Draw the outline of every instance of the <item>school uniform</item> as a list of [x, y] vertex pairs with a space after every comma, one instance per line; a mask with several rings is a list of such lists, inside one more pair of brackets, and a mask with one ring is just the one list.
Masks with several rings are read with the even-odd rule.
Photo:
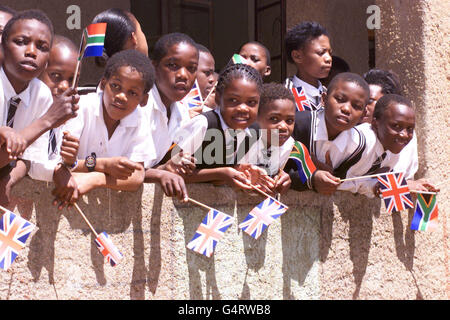
[[176, 136], [175, 142], [183, 151], [193, 155], [196, 159], [196, 164], [197, 168], [211, 168], [227, 166], [232, 166], [241, 163], [249, 163], [248, 152], [253, 144], [257, 142], [258, 138], [258, 132], [249, 128], [241, 130], [235, 130], [229, 127], [222, 117], [219, 108], [200, 114], [185, 123]]
[[150, 133], [148, 139], [152, 140], [156, 154], [155, 153], [155, 158], [150, 160], [145, 163], [145, 168], [151, 168], [160, 163], [168, 152], [174, 141], [177, 132], [183, 124], [189, 121], [190, 119], [188, 108], [177, 102], [172, 103], [170, 107], [170, 120], [167, 115], [167, 110], [161, 99], [159, 92], [155, 84], [150, 91], [147, 105], [142, 108], [146, 124], [150, 128]]
[[[344, 178], [349, 168], [360, 159], [366, 146], [365, 137], [356, 127], [341, 132], [334, 140], [329, 140], [325, 119], [325, 111], [323, 108], [316, 111], [308, 112], [310, 111], [296, 112], [295, 124], [293, 134], [294, 139], [304, 144], [308, 150], [311, 156], [315, 156], [319, 162], [326, 163], [326, 155], [329, 150], [333, 174], [337, 177]], [[293, 181], [293, 187], [300, 191], [306, 189], [303, 184]], [[291, 176], [291, 179], [298, 180], [298, 174], [293, 174], [293, 172], [287, 171]], [[308, 187], [310, 190], [313, 186], [308, 181]], [[294, 168], [294, 166], [287, 166], [288, 170]]]
[[63, 126], [62, 130], [68, 132], [79, 139], [79, 146], [77, 158], [83, 160], [88, 156], [95, 152], [97, 158], [106, 158], [123, 156], [134, 162], [143, 163], [155, 157], [155, 151], [152, 142], [149, 138], [150, 133], [143, 116], [143, 110], [139, 105], [132, 113], [121, 119], [117, 127], [109, 139], [103, 113], [103, 92], [99, 91], [80, 96], [78, 116], [70, 120]]
[[[321, 98], [323, 92], [326, 92], [326, 88], [322, 86], [322, 84], [318, 79], [318, 86], [316, 87], [302, 80], [295, 75], [286, 79], [284, 85], [292, 92], [292, 88], [297, 88], [297, 91], [300, 97], [302, 92], [308, 100], [311, 110], [307, 110], [310, 111], [317, 110], [323, 107]], [[302, 106], [297, 106], [297, 110], [303, 110]], [[295, 103], [298, 104], [297, 98]]]
[[[386, 172], [405, 172], [405, 180], [413, 179], [418, 167], [417, 144], [417, 138], [415, 132], [413, 138], [403, 150], [399, 154], [395, 154], [389, 151], [385, 151], [381, 143], [372, 129], [370, 123], [364, 123], [355, 127], [364, 134], [366, 141], [366, 147], [360, 160], [349, 169], [345, 178], [350, 178], [374, 174], [378, 173], [376, 169], [385, 168]], [[362, 179], [351, 181], [345, 181], [339, 185], [338, 190], [349, 191], [353, 193], [360, 193], [370, 198], [374, 197], [373, 189], [377, 183], [377, 178], [371, 178], [367, 179]]]
[[[25, 90], [18, 94], [15, 91], [5, 73], [2, 66], [0, 69], [0, 123], [3, 127], [8, 125], [8, 111], [16, 110], [13, 118], [11, 113], [9, 126], [18, 132], [24, 129], [37, 119], [43, 116], [52, 104], [53, 100], [50, 89], [40, 80], [36, 78], [32, 79]], [[47, 131], [35, 140], [24, 152], [21, 158], [25, 160], [41, 161], [42, 162], [46, 160], [48, 155], [47, 151], [49, 136], [49, 132]], [[16, 109], [12, 105], [10, 109], [11, 101], [16, 101]], [[14, 100], [18, 98], [21, 100]]]

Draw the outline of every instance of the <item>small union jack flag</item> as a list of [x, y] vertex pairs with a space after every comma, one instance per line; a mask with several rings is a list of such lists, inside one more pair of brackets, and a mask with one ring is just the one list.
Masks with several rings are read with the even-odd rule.
[[181, 100], [181, 103], [189, 108], [189, 109], [192, 108], [201, 106], [203, 103], [203, 101], [198, 83], [196, 79], [192, 88], [188, 94]]
[[118, 250], [118, 248], [114, 245], [109, 237], [106, 232], [102, 232], [95, 240], [95, 242], [99, 250], [106, 258], [110, 265], [114, 267], [123, 257], [122, 253]]
[[205, 255], [206, 257], [210, 257], [214, 251], [215, 247], [225, 232], [227, 230], [234, 220], [234, 218], [226, 214], [213, 209], [207, 213], [207, 214], [198, 228], [195, 234], [191, 240], [186, 247], [198, 253]]
[[390, 173], [383, 175], [377, 177], [379, 184], [380, 182], [382, 197], [384, 201], [386, 209], [388, 213], [404, 210], [408, 208], [413, 208], [413, 204], [407, 183], [404, 177], [404, 173], [400, 172], [401, 173]]
[[301, 87], [293, 87], [292, 90], [298, 111], [311, 111], [312, 109], [311, 105], [305, 93], [305, 90]]
[[18, 255], [20, 250], [25, 247], [26, 242], [30, 234], [35, 227], [35, 225], [9, 211], [6, 211], [0, 220], [0, 268], [6, 270], [10, 267]]
[[259, 237], [266, 228], [287, 210], [285, 206], [269, 197], [263, 201], [253, 208], [244, 220], [238, 227], [257, 240]]

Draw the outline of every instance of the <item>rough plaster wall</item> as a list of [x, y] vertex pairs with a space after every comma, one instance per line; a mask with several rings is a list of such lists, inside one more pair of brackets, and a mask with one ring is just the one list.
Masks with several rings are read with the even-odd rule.
[[[361, 74], [368, 70], [368, 58], [369, 54], [368, 35], [366, 24], [367, 15], [366, 10], [369, 5], [374, 3], [370, 0], [323, 0], [319, 1], [301, 0], [286, 0], [286, 19], [287, 29], [303, 21], [317, 21], [326, 28], [330, 36], [331, 43], [334, 54], [341, 57], [348, 62], [352, 71], [356, 73]], [[295, 65], [287, 63], [287, 75], [290, 76], [296, 73]]]
[[368, 200], [364, 197], [340, 192], [332, 197], [320, 196], [311, 192], [298, 193], [292, 190], [280, 200], [291, 208], [271, 226], [256, 241], [239, 230], [237, 226], [251, 209], [264, 198], [259, 195], [252, 196], [223, 187], [201, 184], [189, 185], [188, 190], [191, 197], [233, 216], [236, 220], [218, 244], [213, 257], [206, 258], [185, 248], [206, 213], [205, 209], [165, 197], [159, 187], [147, 183], [136, 193], [120, 193], [101, 190], [93, 192], [80, 201], [80, 206], [98, 233], [106, 230], [125, 258], [114, 268], [106, 264], [94, 244], [94, 238], [85, 222], [75, 210], [59, 212], [50, 205], [52, 186], [26, 178], [14, 189], [13, 208], [40, 228], [31, 235], [25, 248], [8, 271], [0, 273], [0, 299], [353, 299], [445, 299], [444, 269], [440, 251], [434, 246], [426, 247], [421, 244], [426, 239], [433, 240], [433, 235], [423, 235], [408, 230], [412, 212], [405, 212], [391, 216], [380, 210], [380, 199]]

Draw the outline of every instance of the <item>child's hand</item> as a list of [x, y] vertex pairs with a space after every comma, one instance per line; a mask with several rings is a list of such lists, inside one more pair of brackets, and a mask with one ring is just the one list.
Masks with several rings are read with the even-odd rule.
[[237, 171], [243, 172], [252, 185], [256, 186], [264, 192], [274, 194], [275, 180], [270, 177], [265, 170], [254, 165], [248, 164], [239, 164], [236, 168]]
[[191, 175], [195, 169], [195, 158], [189, 154], [188, 153], [184, 153], [181, 151], [164, 164], [162, 168], [167, 171], [184, 176], [189, 175]]
[[77, 104], [80, 98], [75, 89], [69, 88], [61, 94], [53, 97], [53, 103], [43, 117], [45, 120], [49, 121], [51, 128], [56, 128], [62, 125], [68, 120], [77, 116], [77, 112], [79, 108]]
[[4, 148], [8, 154], [9, 160], [15, 160], [22, 155], [25, 150], [27, 146], [26, 140], [20, 134], [10, 127], [5, 126], [0, 128], [0, 145], [4, 146]]
[[247, 178], [246, 174], [235, 169], [231, 167], [224, 167], [223, 170], [222, 177], [225, 182], [231, 187], [237, 189], [242, 189], [248, 191], [250, 191], [254, 189], [250, 186], [251, 182]]
[[63, 139], [62, 141], [60, 154], [65, 164], [69, 165], [70, 166], [74, 164], [77, 159], [78, 150], [79, 146], [79, 139], [71, 135], [70, 134], [70, 133], [66, 131], [64, 132], [63, 133]]
[[201, 106], [197, 107], [191, 108], [187, 111], [189, 111], [189, 115], [191, 119], [197, 115], [201, 114], [202, 112], [203, 107]]
[[422, 179], [414, 180], [409, 180], [407, 181], [408, 187], [410, 191], [421, 191], [438, 192], [441, 190], [437, 188], [426, 180], [425, 178], [420, 178]]
[[159, 181], [162, 188], [166, 196], [173, 197], [175, 196], [179, 198], [179, 200], [184, 200], [188, 198], [188, 195], [184, 179], [180, 176], [171, 172], [163, 170], [157, 170], [160, 171]]
[[329, 195], [333, 194], [337, 189], [340, 183], [340, 179], [332, 175], [330, 172], [322, 170], [317, 170], [317, 171], [313, 176], [313, 185], [315, 189], [317, 192], [322, 194]]
[[103, 168], [103, 172], [115, 178], [125, 180], [131, 176], [135, 170], [139, 170], [142, 167], [141, 164], [134, 162], [125, 157], [113, 157], [111, 158], [104, 158], [100, 161], [104, 162]]
[[282, 194], [288, 191], [290, 187], [291, 183], [291, 180], [289, 174], [280, 169], [279, 173], [278, 174], [275, 178], [275, 184], [274, 191], [278, 193]]
[[65, 166], [59, 165], [55, 169], [53, 176], [53, 180], [55, 187], [52, 192], [52, 195], [56, 197], [53, 201], [53, 205], [58, 205], [58, 209], [61, 210], [67, 205], [70, 206], [74, 203], [74, 199], [78, 200], [79, 195], [77, 183], [69, 170]]

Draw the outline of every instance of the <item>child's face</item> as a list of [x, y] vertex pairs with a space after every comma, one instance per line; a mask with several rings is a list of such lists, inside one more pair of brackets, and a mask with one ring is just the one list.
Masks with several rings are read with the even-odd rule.
[[327, 94], [323, 93], [323, 97], [325, 106], [325, 117], [328, 135], [330, 139], [334, 139], [340, 132], [347, 130], [355, 126], [361, 118], [368, 99], [366, 91], [356, 83], [345, 81], [338, 81], [332, 91]]
[[263, 78], [270, 75], [271, 69], [267, 64], [267, 57], [264, 49], [260, 46], [252, 43], [248, 43], [243, 46], [239, 54], [247, 60], [249, 65], [256, 69], [260, 73]]
[[318, 79], [326, 78], [330, 72], [332, 61], [332, 52], [330, 42], [328, 36], [322, 35], [305, 44], [305, 45], [302, 49], [294, 50], [292, 52], [292, 57], [297, 67], [300, 78], [308, 83], [313, 82], [314, 86]]
[[200, 88], [203, 99], [205, 99], [209, 93], [213, 88], [215, 80], [214, 71], [215, 67], [215, 63], [214, 59], [212, 55], [206, 52], [199, 52], [199, 58], [197, 74], [197, 81]]
[[12, 15], [6, 12], [0, 11], [0, 44], [1, 42], [1, 36], [3, 32], [3, 30], [8, 21], [12, 18]]
[[360, 122], [364, 122], [371, 123], [376, 102], [383, 96], [382, 89], [382, 87], [378, 85], [372, 84], [369, 85], [370, 91], [370, 93], [369, 102], [366, 107], [366, 113]]
[[166, 107], [169, 107], [173, 102], [182, 100], [192, 88], [196, 77], [198, 64], [198, 50], [193, 46], [186, 43], [179, 43], [172, 46], [167, 50], [167, 53], [158, 63], [154, 62], [156, 78], [156, 84], [162, 100]]
[[284, 144], [289, 138], [291, 136], [294, 129], [295, 121], [295, 114], [296, 110], [293, 102], [287, 99], [279, 99], [271, 101], [265, 109], [268, 112], [260, 113], [258, 116], [258, 122], [261, 129], [267, 129], [267, 144], [268, 146], [272, 145], [271, 136], [272, 138], [271, 132], [274, 130], [278, 130], [278, 135], [279, 139], [278, 144], [280, 146]]
[[108, 119], [105, 118], [105, 123], [108, 120], [115, 122], [119, 121], [134, 111], [139, 104], [142, 106], [146, 104], [148, 96], [148, 94], [144, 93], [145, 88], [145, 84], [140, 73], [129, 66], [122, 66], [107, 79], [103, 78], [101, 81], [101, 87], [104, 92], [103, 95], [103, 106]]
[[148, 44], [145, 35], [142, 30], [140, 24], [137, 20], [134, 15], [130, 14], [129, 16], [135, 25], [136, 30], [137, 31], [133, 32], [132, 37], [128, 40], [124, 46], [123, 50], [132, 49], [134, 49], [148, 56]]
[[388, 150], [397, 155], [412, 139], [415, 126], [415, 113], [412, 108], [402, 104], [395, 103], [391, 103], [386, 109], [381, 119], [372, 118], [372, 126], [385, 150]]
[[56, 45], [58, 46], [53, 46], [50, 52], [50, 57], [48, 65], [44, 72], [41, 74], [40, 78], [50, 89], [53, 95], [60, 94], [69, 88], [72, 83], [77, 62], [78, 53], [63, 45]]
[[51, 41], [51, 34], [47, 26], [38, 20], [30, 19], [32, 20], [19, 20], [14, 23], [10, 31], [7, 42], [3, 43], [4, 53], [4, 59], [3, 66], [9, 80], [17, 93], [23, 91], [31, 80], [40, 75], [48, 63]]
[[236, 130], [240, 129], [244, 129], [248, 127], [256, 120], [257, 116], [260, 97], [260, 93], [255, 82], [244, 79], [234, 79], [225, 88], [222, 94], [216, 93], [216, 102], [220, 107], [221, 114], [226, 124], [231, 128]]

